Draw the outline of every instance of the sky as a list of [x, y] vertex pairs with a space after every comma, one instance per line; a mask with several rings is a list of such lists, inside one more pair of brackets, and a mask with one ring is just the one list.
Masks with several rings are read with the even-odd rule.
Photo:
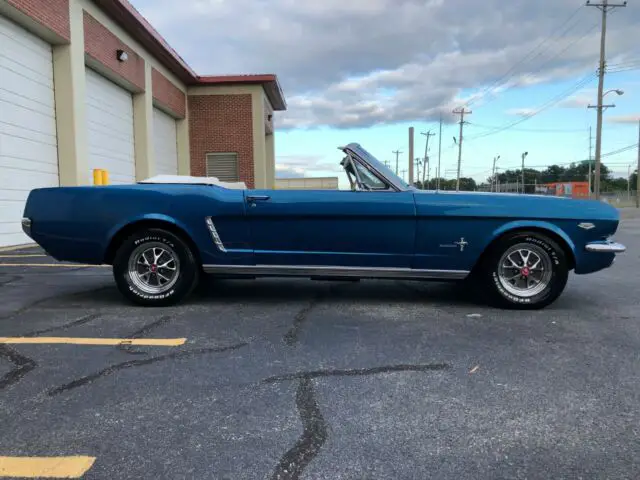
[[[440, 163], [443, 177], [456, 178], [459, 126], [451, 112], [459, 106], [469, 110], [463, 132], [461, 174], [483, 182], [491, 173], [494, 157], [499, 155], [498, 168], [520, 168], [522, 152], [528, 152], [525, 165], [534, 168], [583, 160], [589, 157], [589, 130], [592, 126], [595, 150], [596, 109], [586, 108], [597, 103], [597, 71], [599, 56], [601, 11], [578, 0], [314, 0], [130, 0], [195, 71], [201, 75], [276, 73], [288, 104], [287, 112], [276, 112], [276, 169], [278, 177], [335, 176], [345, 179], [339, 165], [342, 155], [338, 147], [355, 141], [394, 169], [398, 150], [399, 174], [408, 169], [408, 128], [415, 127], [415, 157], [424, 157], [426, 131], [437, 134], [429, 137], [430, 176], [437, 173], [440, 117], [443, 121]], [[608, 93], [604, 103], [616, 105], [604, 111], [602, 154], [637, 143], [640, 114], [640, 52], [637, 45], [637, 32], [640, 25], [640, 0], [630, 0], [626, 8], [617, 8], [608, 15], [605, 90], [620, 89], [625, 94]], [[629, 165], [638, 163], [636, 149], [602, 159], [619, 176], [626, 177]]]

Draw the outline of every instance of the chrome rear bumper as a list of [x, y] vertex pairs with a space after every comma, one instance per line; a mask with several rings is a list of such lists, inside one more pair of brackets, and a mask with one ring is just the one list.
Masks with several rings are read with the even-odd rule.
[[22, 228], [25, 234], [31, 238], [31, 228], [32, 222], [30, 218], [22, 218], [21, 222]]
[[619, 243], [613, 242], [593, 242], [586, 245], [585, 249], [590, 252], [609, 253], [622, 253], [626, 251], [626, 246]]

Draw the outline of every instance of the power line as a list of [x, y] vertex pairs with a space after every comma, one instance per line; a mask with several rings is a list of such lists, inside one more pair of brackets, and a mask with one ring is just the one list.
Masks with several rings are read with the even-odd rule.
[[[584, 128], [576, 129], [530, 129], [522, 128], [524, 129], [513, 128], [512, 131], [526, 132], [531, 133], [574, 133], [583, 132], [586, 130]], [[503, 128], [504, 127], [498, 126], [482, 125], [474, 122], [466, 122], [471, 126], [485, 129], [496, 130]]]
[[[529, 58], [532, 54], [546, 43], [553, 38], [553, 31], [552, 34], [544, 39], [531, 50], [527, 55], [517, 62], [504, 74], [479, 93], [476, 97], [469, 100], [464, 106], [471, 106], [476, 101], [484, 97], [488, 93], [499, 85], [504, 80], [511, 78], [519, 66], [522, 65], [529, 60], [533, 60], [546, 51], [544, 50], [533, 57]], [[559, 30], [569, 23], [576, 17], [582, 8], [582, 5], [572, 12], [572, 13], [554, 32]], [[557, 39], [561, 38], [574, 28], [579, 22], [578, 22], [565, 30]]]
[[[576, 38], [565, 46], [562, 50], [559, 51], [554, 55], [549, 58], [535, 69], [528, 72], [529, 75], [533, 75], [540, 74], [543, 70], [546, 67], [563, 54], [571, 48], [572, 46], [586, 38], [589, 34], [595, 30], [598, 25], [599, 24], [595, 23], [580, 37]], [[492, 103], [492, 100], [488, 100], [483, 106], [485, 106]], [[497, 100], [494, 97], [493, 101]], [[507, 88], [505, 91], [509, 90]]]
[[584, 77], [570, 88], [553, 98], [531, 113], [524, 116], [520, 119], [503, 126], [494, 131], [483, 133], [470, 138], [468, 141], [475, 140], [499, 133], [519, 124], [524, 122], [550, 108], [585, 86], [592, 81], [595, 76], [592, 72]]

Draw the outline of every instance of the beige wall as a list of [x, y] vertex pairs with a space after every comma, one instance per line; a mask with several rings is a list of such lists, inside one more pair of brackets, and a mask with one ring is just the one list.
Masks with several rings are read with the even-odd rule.
[[88, 171], [88, 148], [86, 140], [85, 80], [84, 30], [82, 9], [75, 1], [70, 1], [70, 29], [71, 43], [66, 45], [53, 46], [54, 90], [56, 109], [56, 122], [58, 139], [58, 154], [60, 181], [61, 186], [85, 185], [91, 182]]

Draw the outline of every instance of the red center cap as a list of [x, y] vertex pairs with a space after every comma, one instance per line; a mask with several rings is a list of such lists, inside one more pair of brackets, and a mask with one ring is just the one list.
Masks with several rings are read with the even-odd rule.
[[151, 272], [154, 273], [157, 271], [157, 266], [156, 264], [152, 264], [150, 267]]
[[530, 269], [527, 267], [523, 267], [521, 271], [521, 274], [526, 277], [530, 274]]

